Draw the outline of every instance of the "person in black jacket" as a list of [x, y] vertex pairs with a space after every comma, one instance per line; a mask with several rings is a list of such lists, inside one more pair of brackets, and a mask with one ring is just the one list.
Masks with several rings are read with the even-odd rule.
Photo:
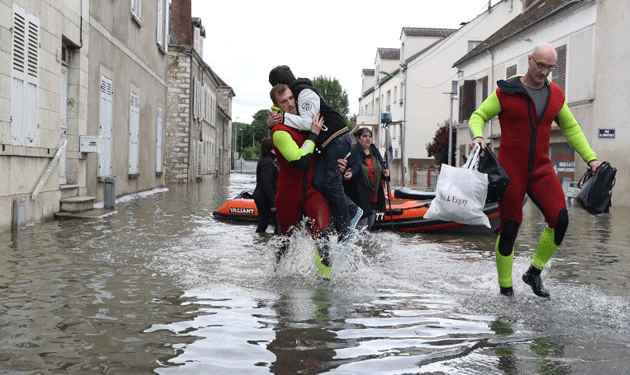
[[269, 74], [269, 81], [272, 86], [279, 84], [287, 84], [291, 89], [297, 104], [298, 115], [287, 113], [271, 112], [268, 124], [282, 123], [287, 126], [299, 130], [308, 131], [315, 115], [320, 114], [325, 120], [316, 142], [317, 147], [322, 153], [318, 156], [313, 183], [316, 189], [321, 192], [327, 200], [334, 220], [334, 227], [341, 240], [347, 239], [362, 213], [354, 203], [345, 196], [343, 186], [343, 176], [338, 167], [337, 160], [346, 156], [351, 149], [351, 139], [345, 119], [338, 111], [330, 106], [321, 96], [310, 80], [305, 78], [296, 78], [289, 67], [285, 65], [281, 65], [272, 69]]
[[348, 161], [350, 172], [345, 174], [344, 187], [346, 193], [364, 212], [363, 216], [359, 221], [358, 227], [366, 227], [370, 230], [375, 221], [377, 211], [385, 212], [385, 199], [383, 185], [383, 181], [389, 181], [390, 177], [390, 172], [386, 167], [383, 159], [378, 149], [372, 142], [372, 131], [367, 128], [361, 128], [356, 131], [354, 135], [358, 143], [352, 146], [351, 155]]
[[277, 189], [278, 171], [278, 166], [273, 149], [272, 141], [268, 138], [264, 138], [261, 142], [261, 157], [257, 164], [256, 175], [256, 187], [254, 191], [253, 196], [258, 212], [258, 225], [256, 231], [258, 233], [264, 233], [271, 222], [274, 226], [274, 234], [278, 234], [278, 230], [276, 218], [275, 198]]

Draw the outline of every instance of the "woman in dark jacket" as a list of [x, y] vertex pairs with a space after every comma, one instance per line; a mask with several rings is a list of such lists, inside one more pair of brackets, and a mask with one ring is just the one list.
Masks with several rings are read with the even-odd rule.
[[351, 175], [350, 179], [344, 181], [344, 186], [346, 194], [363, 210], [363, 216], [359, 222], [359, 227], [366, 227], [370, 230], [375, 221], [376, 211], [385, 211], [385, 199], [383, 185], [383, 181], [389, 181], [390, 177], [389, 170], [385, 168], [385, 163], [380, 153], [377, 148], [372, 142], [372, 131], [367, 128], [361, 128], [354, 133], [357, 143], [352, 146], [351, 153], [348, 163], [351, 171]]
[[273, 146], [272, 141], [268, 138], [264, 138], [261, 142], [261, 157], [257, 164], [256, 175], [256, 187], [254, 191], [253, 196], [258, 212], [258, 226], [256, 230], [257, 233], [264, 233], [270, 223], [274, 225], [274, 234], [278, 233], [275, 204], [275, 198], [277, 189], [278, 171], [278, 166], [275, 155], [273, 152]]

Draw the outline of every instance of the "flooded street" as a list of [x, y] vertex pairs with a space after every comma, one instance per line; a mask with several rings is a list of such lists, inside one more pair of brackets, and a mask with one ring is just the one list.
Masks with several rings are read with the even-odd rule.
[[236, 173], [224, 180], [219, 178], [117, 202], [117, 214], [94, 221], [73, 220], [55, 221], [0, 234], [0, 374], [9, 374], [529, 374], [630, 374], [630, 208], [612, 207], [609, 215], [592, 216], [574, 205], [568, 208], [571, 222], [564, 242], [542, 275], [552, 299], [537, 298], [519, 278], [527, 268], [545, 223], [531, 202], [525, 205], [524, 221], [516, 243], [513, 300], [499, 296], [494, 258], [495, 235], [404, 234], [381, 232], [364, 235], [333, 270], [329, 284], [316, 278], [313, 256], [315, 245], [303, 231], [293, 239], [287, 258], [277, 265], [274, 256], [276, 238], [257, 235], [253, 224], [234, 224], [215, 220], [211, 212], [242, 190], [254, 191], [254, 176]]

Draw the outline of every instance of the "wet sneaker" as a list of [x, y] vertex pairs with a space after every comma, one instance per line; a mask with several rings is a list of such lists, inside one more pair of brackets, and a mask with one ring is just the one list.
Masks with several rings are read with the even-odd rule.
[[500, 294], [507, 297], [512, 297], [514, 296], [513, 287], [500, 287]]
[[363, 210], [359, 207], [357, 207], [357, 211], [354, 217], [351, 219], [350, 226], [351, 229], [355, 229], [357, 225], [358, 221], [359, 221], [363, 214]]
[[540, 271], [536, 269], [536, 270], [532, 271], [532, 267], [530, 267], [522, 277], [522, 280], [527, 284], [531, 286], [533, 291], [537, 296], [545, 298], [549, 298], [550, 294], [544, 287], [540, 275]]
[[323, 252], [320, 254], [319, 248], [316, 252], [316, 260], [317, 276], [325, 280], [330, 280], [330, 263], [327, 252]]

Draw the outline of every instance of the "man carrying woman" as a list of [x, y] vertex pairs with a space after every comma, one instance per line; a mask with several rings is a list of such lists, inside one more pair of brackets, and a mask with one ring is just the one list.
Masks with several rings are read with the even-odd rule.
[[[271, 133], [279, 167], [278, 181], [275, 205], [280, 235], [290, 236], [295, 228], [300, 224], [302, 210], [311, 221], [311, 233], [314, 238], [325, 236], [329, 223], [329, 209], [325, 198], [313, 185], [313, 178], [315, 171], [315, 161], [312, 156], [315, 149], [315, 142], [322, 127], [323, 119], [318, 115], [313, 118], [309, 132], [299, 131], [280, 123], [273, 125]], [[273, 103], [286, 113], [296, 113], [295, 99], [292, 92], [286, 84], [280, 84], [273, 87], [270, 93]], [[317, 262], [319, 277], [329, 278], [330, 264], [328, 249], [319, 249], [319, 256]]]

